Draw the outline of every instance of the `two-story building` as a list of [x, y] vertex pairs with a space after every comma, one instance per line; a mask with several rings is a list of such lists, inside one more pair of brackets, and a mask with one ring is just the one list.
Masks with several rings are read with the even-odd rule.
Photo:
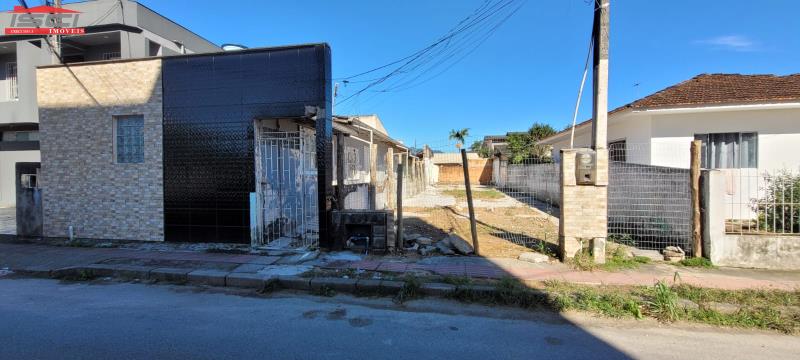
[[[36, 67], [62, 62], [66, 64], [102, 60], [150, 57], [220, 51], [220, 47], [141, 4], [128, 0], [92, 0], [66, 4], [62, 7], [77, 14], [77, 23], [71, 26], [83, 28], [86, 34], [62, 36], [58, 42], [48, 39], [43, 35], [0, 35], [0, 207], [15, 206], [15, 164], [19, 162], [39, 162], [39, 115], [37, 104]], [[48, 10], [42, 7], [28, 8], [26, 13], [20, 13], [21, 7], [0, 13], [0, 28], [15, 27], [22, 17], [32, 14], [46, 14]], [[57, 48], [60, 52], [60, 57], [53, 54]]]

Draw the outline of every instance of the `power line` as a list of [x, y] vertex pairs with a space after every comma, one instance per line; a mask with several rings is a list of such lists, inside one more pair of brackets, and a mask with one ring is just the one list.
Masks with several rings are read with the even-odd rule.
[[[465, 50], [465, 42], [477, 34], [484, 34], [477, 37], [483, 40], [478, 42], [478, 47], [485, 39], [485, 25], [492, 22], [505, 9], [520, 0], [501, 0], [491, 3], [485, 2], [469, 16], [461, 21], [452, 29], [434, 43], [419, 51], [402, 59], [351, 77], [352, 78], [376, 71], [404, 61], [404, 63], [381, 77], [377, 77], [367, 85], [338, 103], [342, 104], [374, 87], [385, 83], [392, 78], [396, 80], [409, 76], [418, 69], [423, 69], [417, 76], [404, 83], [395, 86], [407, 86], [434, 69], [452, 60], [454, 55]], [[493, 33], [499, 25], [505, 22], [510, 16], [504, 16], [499, 23], [489, 29], [488, 34]], [[520, 7], [516, 7], [511, 12], [512, 16]], [[430, 62], [434, 62], [432, 66], [425, 68]], [[384, 90], [393, 88], [391, 85]], [[452, 64], [444, 70], [451, 68]]]

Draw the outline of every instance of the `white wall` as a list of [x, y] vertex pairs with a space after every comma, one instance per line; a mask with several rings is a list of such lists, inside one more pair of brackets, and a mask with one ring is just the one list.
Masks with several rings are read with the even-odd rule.
[[[608, 122], [608, 142], [612, 142], [621, 140], [625, 140], [627, 144], [627, 156], [628, 162], [648, 164], [650, 156], [650, 143], [651, 121], [649, 115], [640, 113], [622, 112], [610, 116]], [[591, 126], [577, 127], [575, 137], [574, 148], [587, 148], [591, 146]], [[552, 143], [553, 147], [553, 155], [554, 159], [560, 159], [560, 150], [569, 148], [570, 140], [570, 135], [568, 131], [564, 136], [558, 138], [558, 141]]]
[[16, 173], [15, 164], [18, 162], [40, 162], [40, 155], [39, 151], [0, 151], [0, 207], [8, 207], [15, 206], [16, 202], [16, 186], [15, 177]]
[[688, 167], [689, 161], [689, 147], [695, 133], [748, 132], [758, 132], [758, 166], [760, 170], [772, 171], [787, 168], [796, 170], [800, 169], [800, 115], [800, 109], [742, 110], [737, 110], [657, 115], [655, 111], [652, 117], [653, 154], [651, 163], [658, 165]]

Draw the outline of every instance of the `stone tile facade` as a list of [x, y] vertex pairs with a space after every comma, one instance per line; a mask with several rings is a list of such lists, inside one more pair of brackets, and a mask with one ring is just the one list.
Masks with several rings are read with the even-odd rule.
[[[68, 235], [68, 227], [73, 226], [76, 238], [85, 238], [163, 241], [164, 233], [162, 142], [162, 92], [160, 59], [141, 60], [72, 65], [68, 67], [46, 67], [37, 70], [42, 166], [42, 176], [40, 183], [43, 189], [44, 235], [50, 237], [64, 237]], [[144, 163], [117, 163], [115, 158], [114, 115], [144, 115]]]
[[562, 151], [561, 176], [561, 217], [559, 225], [559, 240], [562, 258], [572, 258], [586, 245], [592, 245], [595, 256], [595, 261], [602, 263], [604, 259], [605, 243], [607, 235], [608, 185], [608, 151], [603, 149], [596, 152], [597, 171], [594, 185], [577, 185], [575, 174], [577, 149], [566, 149]]

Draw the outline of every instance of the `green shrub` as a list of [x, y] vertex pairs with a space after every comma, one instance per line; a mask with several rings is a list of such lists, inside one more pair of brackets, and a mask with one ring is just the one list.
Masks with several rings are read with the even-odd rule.
[[783, 170], [774, 175], [765, 174], [763, 177], [764, 181], [763, 189], [765, 193], [765, 197], [758, 199], [754, 199], [751, 205], [752, 210], [758, 214], [758, 220], [757, 229], [761, 231], [796, 233], [800, 232], [800, 206], [796, 205], [800, 202], [800, 174], [796, 174]]

